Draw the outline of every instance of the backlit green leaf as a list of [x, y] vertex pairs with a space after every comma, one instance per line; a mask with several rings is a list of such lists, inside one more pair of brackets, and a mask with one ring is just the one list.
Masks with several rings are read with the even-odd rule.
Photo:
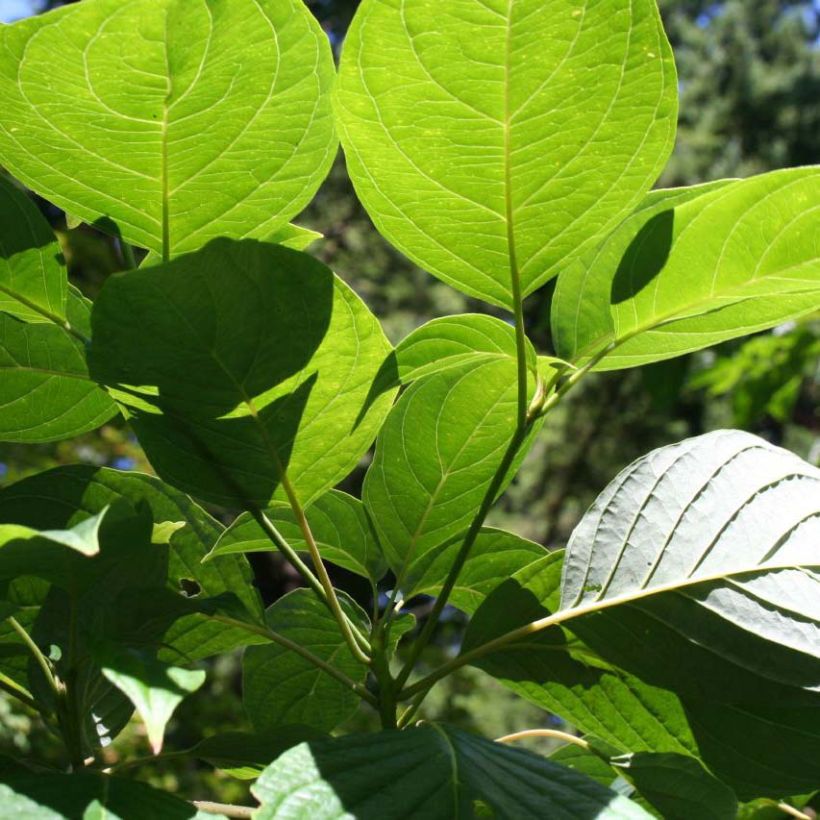
[[[371, 580], [374, 584], [383, 577], [387, 570], [384, 558], [361, 501], [341, 491], [332, 490], [317, 499], [307, 511], [310, 527], [323, 559]], [[244, 513], [229, 526], [205, 560], [210, 560], [221, 555], [274, 550], [274, 545], [251, 514]], [[282, 501], [267, 508], [264, 513], [293, 548], [300, 552], [309, 552], [301, 529], [290, 506]]]
[[238, 0], [215, 4], [198, 0], [87, 0], [79, 4], [0, 28], [0, 93], [4, 107], [0, 135], [0, 162], [34, 190], [87, 223], [120, 232], [127, 241], [156, 252], [174, 255], [199, 248], [215, 236], [267, 238], [306, 205], [329, 169], [335, 150], [329, 95], [335, 71], [327, 38], [300, 0]]
[[526, 296], [558, 272], [558, 264], [616, 226], [649, 189], [663, 168], [674, 142], [677, 86], [673, 61], [654, 0], [601, 1], [530, 0], [364, 0], [345, 41], [336, 100], [337, 121], [350, 173], [358, 194], [380, 231], [415, 263], [469, 294], [508, 308], [515, 301], [511, 269], [519, 270], [522, 294]]
[[[247, 647], [243, 661], [243, 703], [256, 731], [262, 733], [276, 730], [280, 727], [297, 724], [328, 733], [355, 712], [360, 698], [354, 691], [295, 652], [274, 642], [261, 646]], [[310, 589], [296, 589], [277, 601], [266, 611], [266, 622], [269, 628], [301, 646], [359, 683], [364, 683], [367, 670], [351, 653], [330, 610]], [[367, 616], [347, 596], [340, 594], [340, 600], [349, 618], [365, 631], [369, 631]]]
[[190, 670], [172, 666], [158, 660], [150, 654], [109, 644], [99, 648], [95, 654], [105, 677], [127, 696], [133, 704], [146, 726], [148, 739], [154, 754], [159, 754], [162, 748], [165, 728], [174, 710], [187, 695], [197, 690], [205, 682], [206, 674], [204, 670]]
[[[464, 314], [432, 320], [411, 333], [397, 346], [395, 353], [399, 379], [402, 383], [407, 384], [424, 376], [461, 365], [499, 359], [516, 359], [517, 353], [514, 326], [491, 316], [476, 314]], [[527, 339], [527, 355], [529, 368], [534, 371], [536, 367], [536, 353]]]
[[83, 344], [55, 324], [29, 323], [0, 313], [0, 440], [25, 443], [40, 443], [67, 439], [95, 429], [110, 419], [118, 411], [110, 396], [89, 376]]
[[473, 801], [480, 800], [490, 806], [496, 817], [562, 820], [632, 818], [649, 818], [641, 808], [586, 777], [534, 754], [489, 741], [448, 726], [429, 724], [419, 728], [304, 743], [286, 752], [267, 769], [251, 789], [262, 805], [256, 814], [259, 820], [329, 820], [333, 818], [376, 820], [387, 817], [400, 820], [423, 817], [427, 820], [449, 820], [473, 817]]
[[68, 282], [59, 245], [48, 223], [31, 200], [7, 179], [0, 175], [0, 310], [30, 322], [49, 322], [49, 315], [65, 320]]
[[158, 474], [168, 482], [203, 499], [240, 507], [286, 498], [284, 475], [306, 506], [347, 475], [369, 447], [391, 403], [393, 391], [371, 396], [371, 385], [391, 349], [375, 317], [346, 285], [315, 259], [280, 246], [217, 239], [201, 252], [181, 257], [166, 265], [138, 270], [109, 279], [94, 307], [91, 359], [93, 375], [114, 389]]
[[560, 276], [551, 319], [556, 349], [561, 356], [581, 364], [610, 347], [611, 351], [596, 365], [598, 369], [617, 369], [665, 359], [773, 326], [820, 307], [820, 219], [820, 167], [781, 170], [741, 181], [714, 183], [694, 188], [654, 192], [606, 241]]
[[[515, 362], [510, 359], [500, 359], [440, 372], [414, 383], [403, 395], [380, 432], [375, 457], [365, 479], [363, 499], [378, 533], [385, 555], [401, 589], [412, 588], [417, 580], [414, 569], [428, 553], [467, 529], [509, 445], [516, 422], [517, 395]], [[527, 450], [525, 445], [517, 455], [518, 464]], [[514, 469], [507, 476], [508, 482], [514, 474]]]

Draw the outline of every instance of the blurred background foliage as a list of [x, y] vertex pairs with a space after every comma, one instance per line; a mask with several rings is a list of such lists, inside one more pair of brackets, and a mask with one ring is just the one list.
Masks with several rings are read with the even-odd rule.
[[[513, 487], [494, 510], [490, 522], [554, 548], [563, 546], [577, 520], [605, 484], [626, 464], [655, 447], [726, 425], [747, 429], [791, 449], [816, 464], [820, 459], [820, 319], [816, 316], [756, 337], [636, 371], [627, 371], [591, 377], [552, 415]], [[659, 185], [676, 186], [820, 161], [820, 2], [659, 0], [677, 60], [681, 101], [679, 138], [675, 154]], [[435, 316], [468, 311], [495, 311], [454, 291], [411, 264], [379, 237], [354, 195], [340, 155], [327, 182], [298, 222], [321, 232], [326, 237], [311, 249], [354, 287], [381, 318], [393, 342]], [[555, 724], [556, 720], [506, 692], [482, 672], [466, 670], [438, 687], [427, 701], [426, 713], [493, 737], [524, 728]], [[5, 483], [58, 464], [83, 462], [125, 469], [151, 470], [126, 426], [113, 423], [80, 439], [47, 446], [0, 445], [0, 481]], [[212, 662], [208, 685], [181, 706], [168, 732], [167, 751], [187, 749], [207, 733], [248, 728], [242, 712], [237, 660], [229, 657]], [[115, 242], [83, 226], [68, 231], [63, 213], [42, 201], [41, 205], [59, 234], [74, 282], [92, 299], [108, 275], [125, 267]], [[248, 786], [185, 758], [170, 758], [127, 769], [130, 773], [191, 798], [244, 801]], [[58, 759], [58, 747], [32, 717], [0, 697], [0, 751], [49, 761]], [[298, 581], [275, 555], [256, 555], [253, 562], [259, 588], [269, 604]], [[358, 0], [308, 0], [338, 52]], [[551, 286], [527, 300], [528, 331], [541, 352], [550, 353], [549, 313]], [[452, 609], [424, 662], [430, 665], [457, 650], [465, 619]], [[105, 754], [111, 764], [148, 754], [142, 727], [135, 721]], [[0, 20], [5, 22], [61, 4], [41, 0], [0, 0]], [[368, 604], [367, 591], [351, 576], [334, 571], [334, 581]], [[376, 720], [362, 709], [345, 730], [375, 728]], [[358, 493], [366, 463], [344, 483], [347, 490]], [[427, 601], [410, 602], [419, 616], [425, 615]], [[213, 510], [227, 522], [228, 511]]]

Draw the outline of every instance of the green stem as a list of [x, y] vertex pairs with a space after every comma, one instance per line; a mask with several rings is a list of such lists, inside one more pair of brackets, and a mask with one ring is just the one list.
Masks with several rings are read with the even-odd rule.
[[55, 676], [50, 663], [28, 633], [13, 616], [7, 619], [9, 624], [21, 639], [41, 669], [50, 687], [58, 699], [62, 696], [62, 687]]
[[378, 682], [378, 705], [383, 730], [389, 730], [398, 728], [396, 714], [397, 699], [396, 694], [396, 683], [390, 672], [388, 659], [384, 644], [384, 631], [374, 630], [373, 641], [373, 657], [372, 668]]
[[71, 325], [68, 320], [57, 315], [40, 306], [17, 293], [1, 285], [0, 286], [0, 292], [7, 294], [20, 303], [44, 317], [58, 326], [63, 330], [73, 336], [85, 345], [89, 345], [91, 340]]
[[[418, 638], [411, 649], [408, 659], [396, 681], [396, 690], [401, 691], [410, 675], [419, 657], [431, 638], [439, 619], [466, 561], [502, 486], [505, 478], [528, 431], [526, 426], [516, 431], [486, 491], [477, 514], [473, 520], [460, 549], [451, 567], [441, 591], [436, 600], [433, 608]], [[524, 408], [526, 414], [526, 402]]]
[[41, 708], [30, 694], [13, 682], [0, 676], [0, 689], [16, 699], [29, 708], [35, 711], [42, 712]]
[[294, 567], [307, 585], [311, 588], [322, 601], [327, 602], [324, 588], [317, 577], [302, 560], [297, 553], [266, 515], [258, 508], [249, 506], [249, 511], [263, 531], [277, 548]]
[[294, 652], [356, 693], [365, 701], [378, 709], [378, 703], [375, 697], [362, 685], [354, 681], [340, 671], [297, 643], [267, 628], [222, 615], [209, 616], [214, 620], [236, 628], [242, 629], [253, 634], [257, 634]]
[[369, 665], [371, 659], [366, 652], [370, 649], [367, 641], [361, 633], [354, 634], [354, 628], [343, 611], [324, 564], [304, 510], [286, 474], [283, 473], [281, 481], [298, 525], [306, 542], [317, 575], [325, 594], [326, 602], [337, 621], [343, 636], [354, 657], [365, 665]]

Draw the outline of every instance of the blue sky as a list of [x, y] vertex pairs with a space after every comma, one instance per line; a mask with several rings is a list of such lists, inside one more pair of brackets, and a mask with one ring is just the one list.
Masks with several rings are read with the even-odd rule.
[[40, 4], [37, 0], [0, 0], [0, 22], [11, 22], [22, 17], [27, 16], [37, 9]]

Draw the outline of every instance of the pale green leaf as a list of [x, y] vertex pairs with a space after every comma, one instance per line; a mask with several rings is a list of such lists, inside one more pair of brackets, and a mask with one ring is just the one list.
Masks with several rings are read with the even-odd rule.
[[614, 227], [641, 200], [661, 171], [674, 143], [677, 87], [673, 59], [654, 0], [577, 0], [448, 0], [364, 0], [345, 41], [336, 98], [337, 121], [355, 189], [380, 231], [400, 250], [425, 269], [471, 295], [508, 308], [514, 302], [513, 269], [517, 269], [525, 297], [557, 273], [559, 264]]
[[774, 697], [780, 707], [815, 704], [820, 687], [820, 558], [816, 545], [820, 534], [820, 471], [794, 455], [745, 432], [718, 431], [657, 450], [630, 465], [604, 490], [576, 528], [569, 543], [563, 571], [561, 605], [557, 616], [603, 657], [650, 681], [689, 695], [740, 705], [769, 705]]
[[262, 805], [255, 815], [259, 820], [381, 820], [409, 820], [422, 817], [426, 820], [450, 820], [473, 817], [473, 801], [481, 800], [493, 809], [493, 816], [529, 820], [548, 817], [552, 820], [608, 820], [650, 817], [641, 808], [590, 779], [529, 752], [498, 744], [441, 724], [431, 724], [401, 732], [360, 735], [301, 744], [285, 753], [266, 769], [251, 790]]
[[158, 790], [136, 781], [83, 773], [69, 775], [38, 772], [16, 771], [3, 777], [0, 783], [0, 813], [7, 818], [23, 818], [30, 820], [130, 820], [137, 817], [155, 820], [204, 820], [193, 804], [183, 801], [164, 791]]
[[215, 236], [267, 238], [307, 204], [329, 169], [336, 147], [328, 94], [335, 74], [328, 39], [300, 0], [238, 0], [215, 4], [198, 0], [89, 0], [81, 3], [0, 28], [0, 92], [5, 110], [0, 130], [0, 162], [28, 186], [83, 221], [121, 234], [126, 241], [156, 252], [173, 255], [199, 248]]
[[597, 369], [617, 369], [669, 358], [758, 331], [820, 308], [820, 166], [773, 172], [741, 181], [724, 181], [694, 188], [654, 192], [603, 244], [560, 276], [551, 319], [558, 354], [579, 364], [606, 352]]
[[206, 677], [205, 671], [184, 669], [161, 662], [150, 654], [109, 644], [98, 648], [95, 654], [104, 676], [130, 699], [145, 724], [149, 743], [154, 753], [159, 754], [162, 748], [165, 728], [175, 709], [184, 698], [201, 687]]
[[306, 507], [347, 475], [370, 446], [392, 401], [393, 390], [371, 395], [371, 385], [391, 349], [375, 317], [346, 285], [315, 259], [277, 245], [216, 240], [200, 252], [180, 257], [166, 265], [139, 270], [109, 279], [95, 304], [90, 359], [94, 376], [114, 389], [155, 469], [164, 480], [200, 498], [242, 508], [287, 497], [282, 481], [285, 476]]
[[[84, 344], [56, 324], [32, 323], [0, 313], [0, 440], [25, 443], [40, 443], [67, 439], [97, 428], [116, 414], [117, 408], [112, 399], [89, 375]], [[68, 317], [71, 325], [83, 331], [88, 323], [88, 304], [73, 290], [68, 296]]]
[[[312, 533], [323, 559], [371, 580], [374, 584], [383, 577], [387, 570], [384, 558], [361, 501], [339, 490], [331, 490], [313, 502], [307, 512]], [[203, 560], [211, 560], [221, 555], [275, 550], [274, 545], [251, 514], [245, 512], [235, 520], [220, 537], [214, 548]], [[290, 506], [282, 501], [267, 508], [263, 513], [297, 552], [309, 552], [301, 529]]]
[[[516, 422], [517, 399], [516, 366], [512, 359], [498, 359], [446, 370], [415, 382], [403, 395], [380, 431], [375, 457], [364, 482], [363, 500], [378, 533], [384, 553], [401, 589], [414, 587], [416, 580], [413, 569], [430, 552], [466, 530], [475, 515], [512, 438]], [[508, 483], [525, 453], [530, 439], [520, 450], [506, 478]]]
[[[243, 660], [243, 703], [256, 731], [261, 733], [275, 731], [284, 726], [298, 724], [323, 732], [329, 732], [355, 712], [359, 703], [358, 694], [298, 654], [278, 644], [270, 643], [263, 646], [251, 646], [246, 649]], [[363, 683], [368, 671], [351, 653], [329, 608], [310, 590], [298, 588], [276, 601], [266, 612], [266, 623], [271, 630], [300, 645], [356, 682]], [[370, 631], [367, 615], [345, 594], [338, 594], [347, 616], [366, 632]]]
[[[513, 325], [491, 316], [476, 314], [465, 314], [435, 319], [423, 325], [408, 335], [397, 347], [395, 353], [398, 376], [402, 384], [408, 384], [422, 377], [454, 367], [485, 361], [517, 358], [515, 333]], [[533, 372], [536, 368], [536, 355], [531, 343], [527, 340], [526, 351], [528, 365]]]
[[27, 195], [0, 174], [0, 310], [29, 322], [49, 322], [51, 316], [58, 320], [65, 320], [68, 282], [59, 244], [48, 223]]

